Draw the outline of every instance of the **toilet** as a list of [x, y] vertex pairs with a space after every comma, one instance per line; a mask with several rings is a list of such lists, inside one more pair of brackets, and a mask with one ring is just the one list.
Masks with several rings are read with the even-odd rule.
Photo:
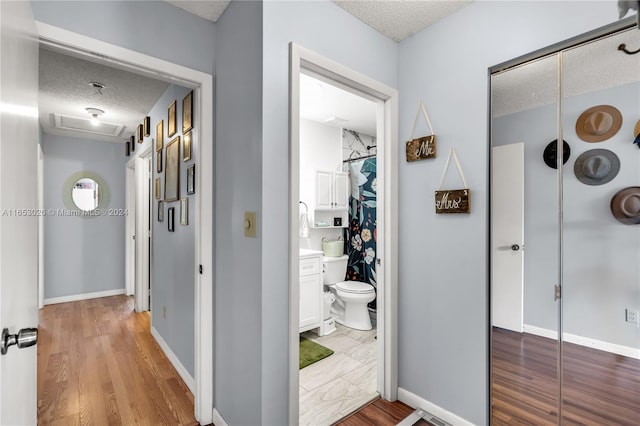
[[335, 321], [347, 327], [359, 330], [371, 330], [372, 326], [367, 305], [367, 304], [375, 299], [376, 295], [374, 287], [370, 284], [361, 282], [351, 281], [344, 281], [347, 269], [348, 257], [347, 255], [336, 257], [323, 257], [323, 283], [335, 294], [336, 299], [331, 308], [332, 314], [338, 316]]

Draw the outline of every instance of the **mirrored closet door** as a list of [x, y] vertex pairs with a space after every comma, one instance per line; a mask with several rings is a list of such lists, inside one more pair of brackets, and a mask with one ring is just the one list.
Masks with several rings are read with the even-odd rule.
[[640, 420], [640, 188], [640, 145], [640, 105], [640, 54], [630, 56], [617, 49], [620, 44], [640, 45], [640, 30], [619, 27], [601, 31], [558, 50], [531, 57], [527, 61], [493, 69], [491, 76], [491, 320], [491, 424], [595, 424], [636, 425]]

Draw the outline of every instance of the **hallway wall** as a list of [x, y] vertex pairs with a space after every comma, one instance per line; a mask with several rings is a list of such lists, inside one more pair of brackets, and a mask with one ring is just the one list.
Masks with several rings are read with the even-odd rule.
[[68, 210], [63, 201], [63, 187], [67, 178], [80, 171], [94, 172], [103, 179], [109, 188], [110, 198], [108, 209], [125, 209], [125, 187], [124, 166], [126, 159], [122, 144], [44, 134], [42, 141], [44, 157], [44, 209], [57, 212], [45, 215], [44, 220], [45, 304], [48, 299], [99, 292], [125, 290], [124, 255], [116, 255], [123, 252], [125, 232], [125, 215], [112, 215], [93, 217], [66, 216], [60, 212]]

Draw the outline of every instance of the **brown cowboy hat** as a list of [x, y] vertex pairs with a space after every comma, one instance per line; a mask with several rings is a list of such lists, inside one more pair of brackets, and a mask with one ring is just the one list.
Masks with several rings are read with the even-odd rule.
[[635, 186], [622, 189], [613, 196], [611, 202], [611, 210], [614, 217], [622, 223], [631, 225], [640, 224], [640, 187]]
[[581, 139], [587, 142], [601, 142], [610, 138], [618, 132], [622, 124], [622, 116], [619, 110], [610, 105], [598, 105], [585, 110], [579, 117], [576, 123], [576, 133]]

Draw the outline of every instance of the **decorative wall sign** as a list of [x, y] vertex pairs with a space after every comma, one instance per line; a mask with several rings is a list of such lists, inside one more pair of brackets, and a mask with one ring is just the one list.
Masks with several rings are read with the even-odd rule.
[[[406, 142], [406, 160], [409, 162], [437, 157], [436, 156], [436, 137], [434, 133], [424, 105], [422, 101], [420, 101], [416, 113], [410, 135], [410, 140]], [[432, 134], [414, 139], [413, 136], [420, 111], [422, 111], [425, 120], [431, 133]]]
[[184, 133], [192, 129], [193, 125], [192, 119], [193, 101], [193, 91], [186, 95], [182, 102], [183, 103], [182, 120], [182, 132]]
[[470, 213], [470, 192], [456, 153], [454, 148], [452, 148], [444, 168], [440, 181], [439, 188], [442, 187], [450, 162], [452, 155], [464, 186], [464, 189], [446, 190], [439, 189], [435, 191], [435, 210], [437, 214], [446, 213]]
[[156, 126], [156, 139], [155, 150], [158, 151], [162, 150], [164, 146], [163, 139], [164, 141], [164, 135], [163, 120], [161, 120]]
[[175, 100], [174, 100], [168, 109], [168, 137], [171, 137], [176, 134], [177, 130], [177, 110], [176, 112], [177, 105]]

